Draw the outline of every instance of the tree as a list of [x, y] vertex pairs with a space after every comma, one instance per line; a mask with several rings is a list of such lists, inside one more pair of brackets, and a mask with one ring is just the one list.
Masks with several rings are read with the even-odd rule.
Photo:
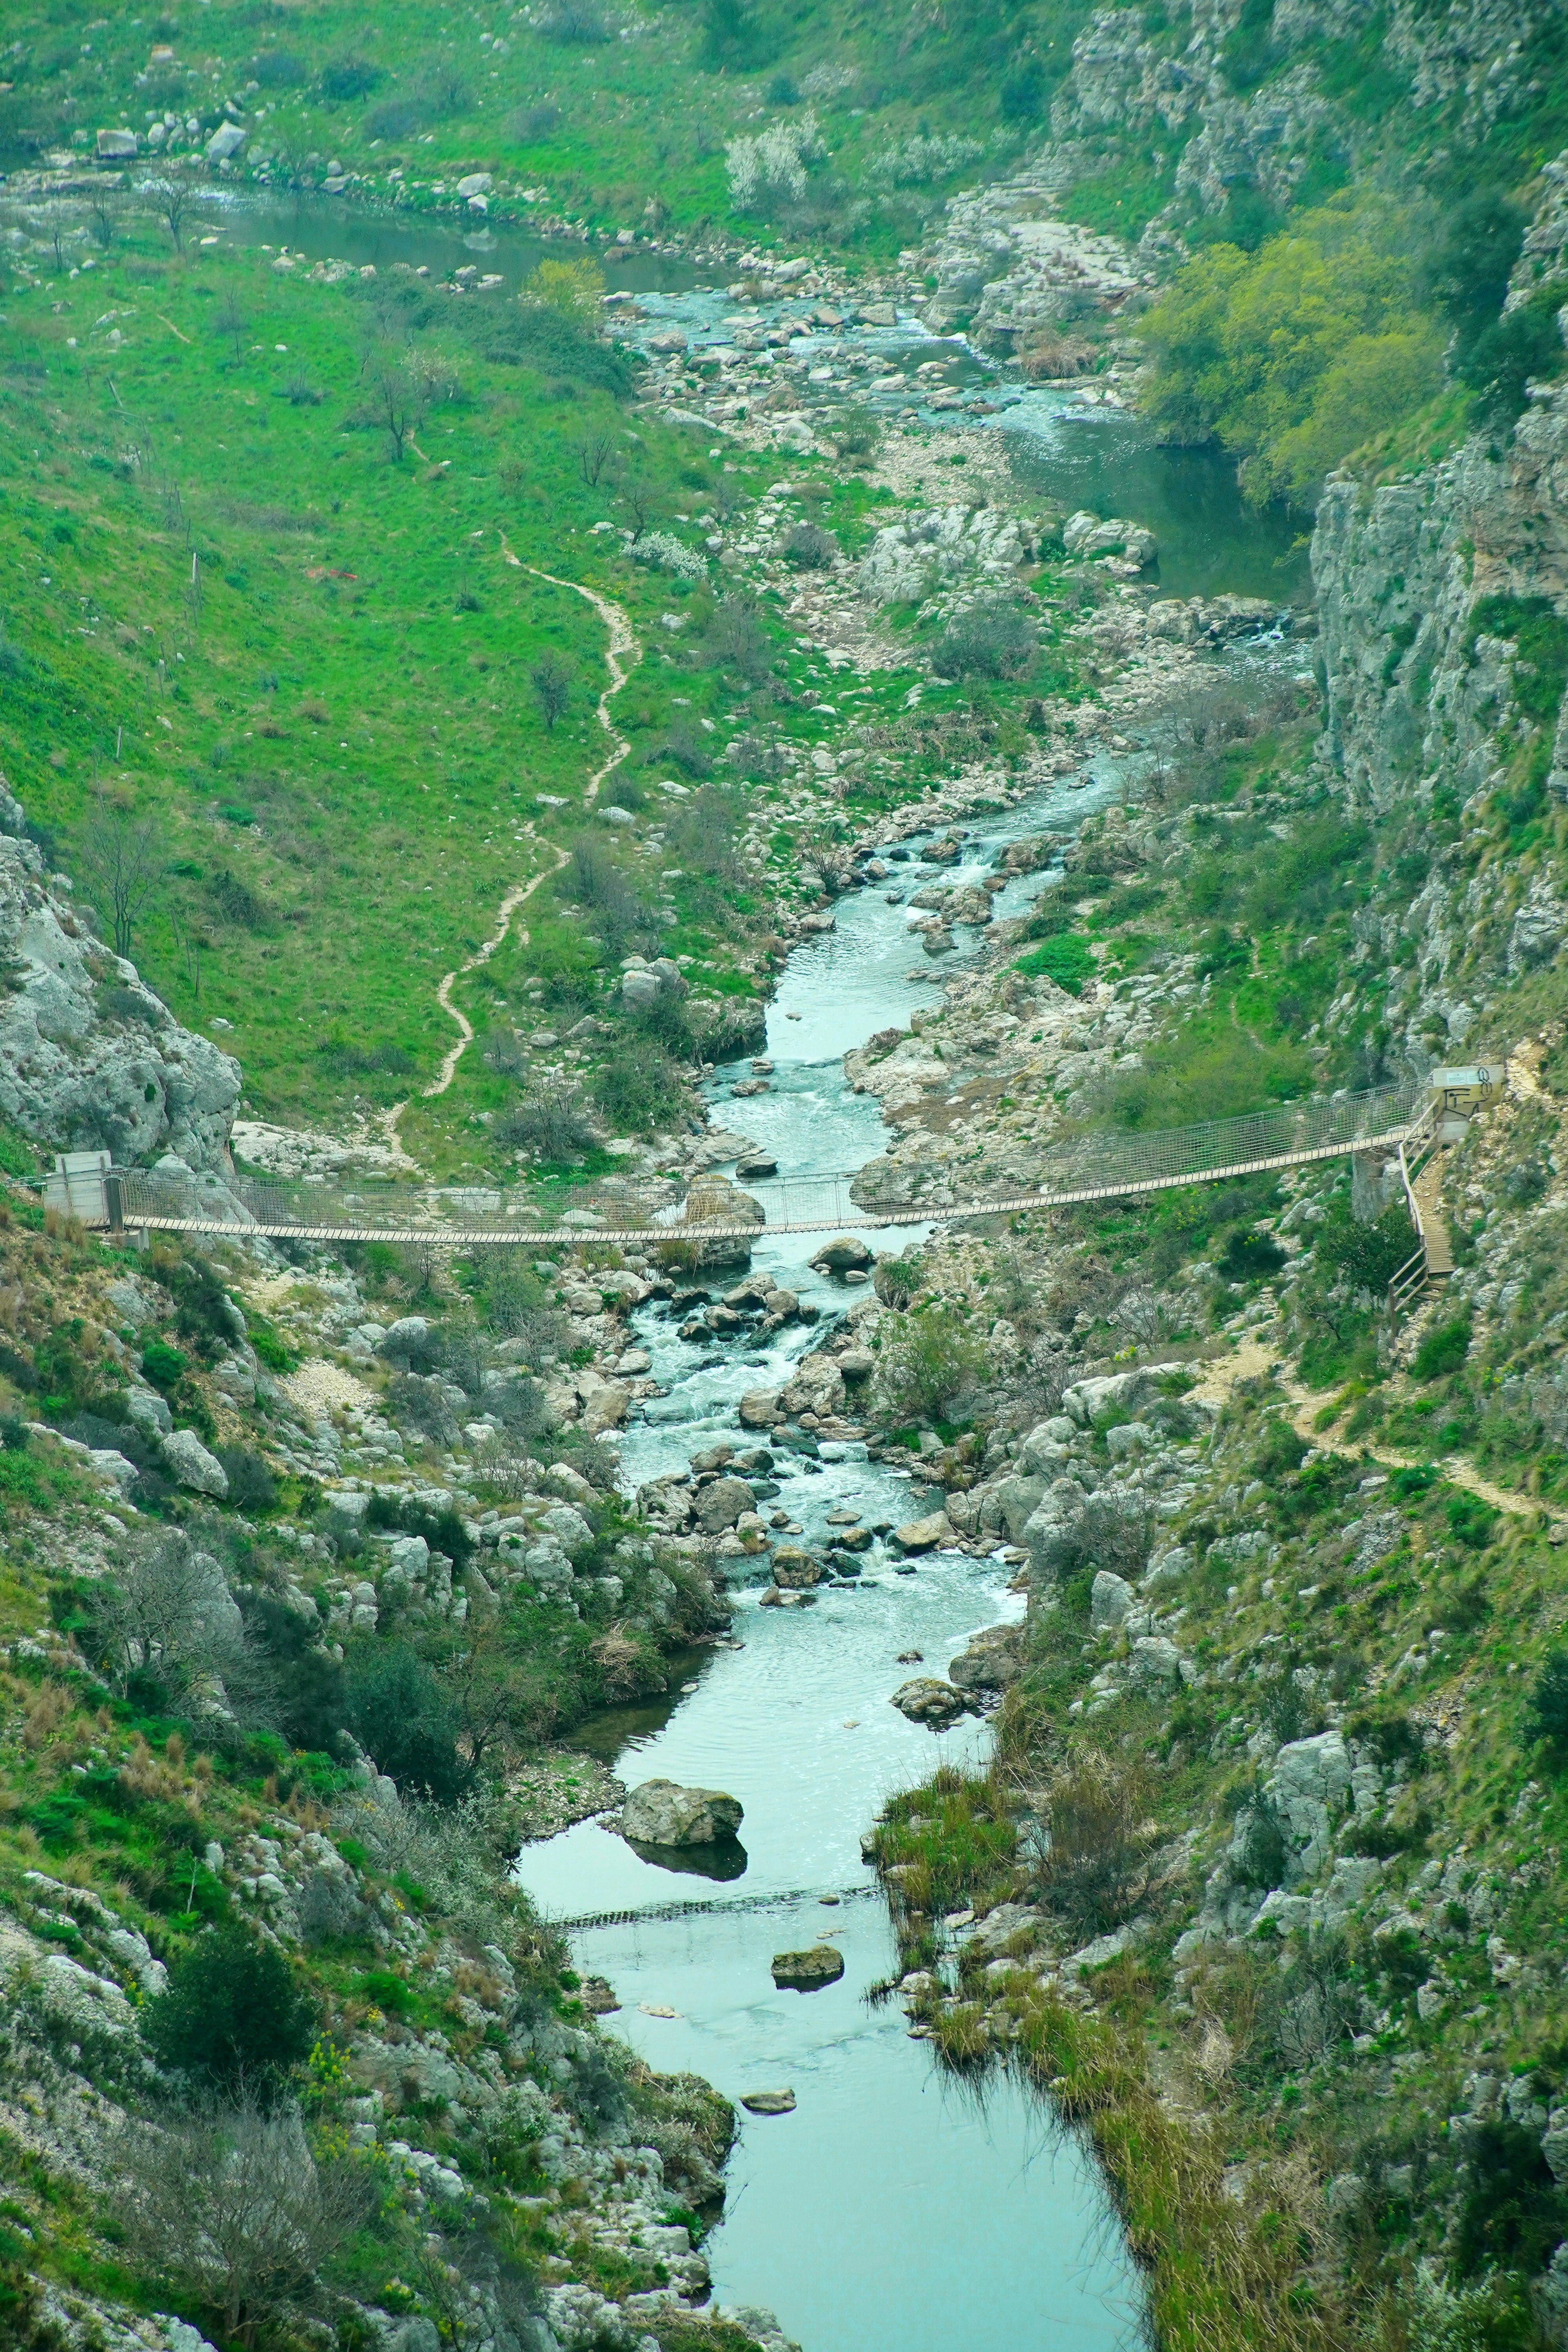
[[392, 463], [401, 463], [405, 444], [413, 441], [427, 410], [430, 394], [430, 380], [426, 371], [384, 353], [376, 363], [372, 378], [374, 408], [390, 438]]
[[524, 282], [520, 298], [525, 303], [551, 310], [586, 328], [599, 325], [607, 280], [599, 264], [591, 258], [564, 262], [548, 259], [540, 262]]
[[147, 2006], [144, 2036], [161, 2065], [215, 2092], [262, 2102], [275, 2097], [287, 2074], [308, 2056], [319, 2026], [315, 2000], [276, 1948], [259, 1943], [244, 1927], [234, 1926], [207, 1933], [172, 1969], [167, 1990]]
[[100, 190], [93, 194], [89, 201], [89, 209], [95, 238], [106, 250], [112, 243], [118, 223], [119, 207], [113, 195], [107, 190]]
[[217, 331], [230, 339], [233, 348], [235, 365], [238, 364], [243, 355], [246, 321], [235, 289], [231, 287], [226, 290], [216, 321]]
[[546, 655], [531, 670], [530, 678], [548, 732], [553, 732], [554, 724], [565, 715], [570, 700], [570, 674], [554, 655]]
[[136, 2131], [117, 2200], [130, 2238], [146, 2262], [161, 2274], [189, 2288], [223, 2315], [225, 2336], [251, 2346], [264, 2328], [311, 2312], [320, 2298], [320, 2272], [372, 2210], [376, 2192], [369, 2170], [350, 2159], [317, 2162], [297, 2108], [270, 2110], [247, 2095], [235, 2102]]
[[99, 788], [82, 843], [79, 859], [90, 889], [102, 906], [111, 929], [116, 954], [131, 959], [135, 927], [160, 890], [167, 863], [159, 829], [152, 817], [138, 817], [110, 803]]
[[156, 209], [168, 229], [177, 252], [183, 251], [183, 222], [188, 202], [188, 190], [183, 183], [176, 180], [161, 184], [156, 196]]
[[455, 1745], [460, 1717], [430, 1669], [405, 1643], [382, 1643], [350, 1672], [350, 1720], [353, 1731], [382, 1770], [402, 1788], [423, 1792], [437, 1801], [450, 1801], [464, 1793], [473, 1776]]
[[1398, 241], [1398, 222], [1343, 204], [1308, 212], [1253, 253], [1218, 244], [1195, 256], [1147, 317], [1144, 328], [1160, 365], [1150, 410], [1168, 440], [1217, 441], [1238, 456], [1242, 489], [1257, 503], [1280, 497], [1310, 506], [1324, 472], [1373, 436], [1388, 430], [1437, 393], [1442, 382], [1443, 330], [1417, 306], [1416, 270]]
[[193, 1548], [184, 1534], [172, 1530], [131, 1548], [94, 1589], [93, 1618], [99, 1656], [113, 1685], [123, 1694], [135, 1678], [156, 1686], [165, 1704], [183, 1706], [198, 1684], [226, 1683], [246, 1664], [242, 1618], [213, 1555]]
[[609, 434], [599, 434], [577, 444], [577, 453], [580, 475], [585, 486], [596, 488], [607, 466], [615, 453], [615, 443]]

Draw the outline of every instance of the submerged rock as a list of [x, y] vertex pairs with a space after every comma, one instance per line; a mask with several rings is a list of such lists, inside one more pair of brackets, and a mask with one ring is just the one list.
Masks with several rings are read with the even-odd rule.
[[682, 1846], [713, 1843], [736, 1837], [744, 1816], [740, 1801], [726, 1792], [700, 1788], [685, 1788], [664, 1779], [654, 1779], [630, 1791], [622, 1812], [622, 1832], [627, 1839], [655, 1845]]
[[740, 2095], [740, 2105], [751, 2113], [765, 2116], [789, 2114], [796, 2109], [796, 2098], [791, 2089], [760, 2091]]

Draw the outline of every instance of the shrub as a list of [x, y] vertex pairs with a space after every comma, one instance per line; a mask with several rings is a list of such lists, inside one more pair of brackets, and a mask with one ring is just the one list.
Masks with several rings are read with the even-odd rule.
[[455, 1746], [459, 1717], [427, 1665], [403, 1643], [381, 1643], [350, 1668], [349, 1688], [350, 1724], [355, 1735], [381, 1769], [402, 1789], [423, 1793], [437, 1802], [451, 1802], [463, 1794], [473, 1776]]
[[332, 102], [347, 102], [366, 96], [382, 79], [381, 69], [359, 55], [348, 55], [329, 62], [323, 69], [320, 79], [322, 95]]
[[986, 1369], [986, 1350], [980, 1339], [947, 1312], [934, 1311], [901, 1315], [880, 1349], [874, 1377], [874, 1394], [879, 1416], [897, 1428], [913, 1420], [927, 1423], [952, 1418], [982, 1384]]
[[565, 1077], [542, 1076], [534, 1082], [520, 1105], [496, 1120], [491, 1131], [497, 1139], [509, 1148], [531, 1151], [545, 1162], [555, 1163], [580, 1158], [594, 1147], [596, 1137], [586, 1100], [576, 1084]]
[[1472, 1328], [1469, 1315], [1456, 1318], [1432, 1328], [1422, 1339], [1412, 1360], [1412, 1372], [1418, 1381], [1431, 1381], [1456, 1372], [1463, 1365], [1469, 1349]]
[[540, 36], [565, 45], [590, 46], [602, 45], [614, 37], [613, 28], [595, 0], [552, 0], [552, 5], [536, 20]]
[[786, 561], [794, 568], [807, 570], [828, 570], [832, 568], [840, 553], [839, 543], [833, 534], [816, 523], [800, 521], [785, 536], [782, 551]]
[[1218, 1269], [1227, 1280], [1234, 1283], [1260, 1278], [1278, 1271], [1286, 1263], [1287, 1252], [1271, 1235], [1239, 1228], [1231, 1234], [1218, 1262]]
[[279, 1951], [236, 1926], [208, 1932], [171, 1970], [167, 1990], [147, 2006], [144, 2036], [160, 2064], [206, 2087], [232, 2094], [242, 2087], [276, 2095], [284, 2077], [308, 2055], [319, 2025], [316, 2003]]
[[1073, 1932], [1090, 1937], [1103, 1933], [1129, 1916], [1137, 1907], [1149, 1885], [1153, 1824], [1148, 1821], [1149, 1789], [1139, 1769], [1092, 1748], [1080, 1751], [1054, 1777], [1046, 1791], [1051, 1845], [1040, 1872], [1040, 1894], [1071, 1923]]
[[277, 1483], [266, 1462], [258, 1455], [240, 1445], [219, 1446], [216, 1455], [228, 1478], [228, 1501], [242, 1512], [260, 1516], [275, 1507], [277, 1495]]
[[1445, 1506], [1445, 1517], [1450, 1535], [1470, 1549], [1482, 1549], [1489, 1544], [1501, 1517], [1500, 1513], [1477, 1495], [1462, 1490], [1449, 1496]]
[[756, 136], [738, 135], [727, 142], [726, 156], [732, 203], [737, 210], [769, 215], [799, 203], [805, 194], [808, 168], [825, 153], [814, 111], [809, 108], [797, 120], [776, 122]]
[[1568, 1652], [1561, 1649], [1550, 1652], [1544, 1660], [1531, 1696], [1526, 1736], [1568, 1749]]
[[253, 64], [253, 71], [257, 83], [266, 89], [298, 87], [307, 78], [307, 68], [303, 60], [293, 53], [284, 50], [267, 50], [257, 56]]
[[1019, 679], [1030, 668], [1038, 648], [1038, 634], [1032, 622], [1008, 601], [992, 599], [978, 602], [953, 618], [931, 652], [933, 667], [939, 676], [950, 678], [977, 677]]
[[1015, 969], [1027, 976], [1047, 978], [1067, 993], [1076, 998], [1098, 968], [1089, 945], [1080, 935], [1066, 930], [1050, 938], [1018, 960]]
[[162, 1390], [172, 1389], [188, 1369], [189, 1360], [184, 1353], [169, 1343], [154, 1339], [144, 1349], [141, 1360], [141, 1371], [152, 1384]]
[[617, 1132], [651, 1135], [685, 1115], [686, 1093], [676, 1064], [655, 1039], [644, 1036], [629, 1038], [625, 1047], [612, 1055], [593, 1078], [593, 1093], [601, 1111]]

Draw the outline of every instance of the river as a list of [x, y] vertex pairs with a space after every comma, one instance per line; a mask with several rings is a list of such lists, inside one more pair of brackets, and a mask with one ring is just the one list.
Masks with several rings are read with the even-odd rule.
[[[655, 1776], [731, 1790], [746, 1808], [740, 1851], [722, 1867], [652, 1863], [593, 1820], [523, 1851], [517, 1873], [546, 1915], [566, 1925], [579, 1969], [609, 1979], [621, 2003], [610, 2024], [660, 2072], [696, 2072], [730, 2095], [789, 2087], [794, 2113], [742, 2119], [721, 2221], [706, 2244], [717, 2301], [769, 2307], [810, 2352], [1116, 2352], [1145, 2338], [1145, 2295], [1100, 2174], [1082, 2144], [1021, 2081], [996, 2073], [978, 2084], [947, 2074], [896, 2003], [866, 2000], [897, 1961], [890, 1920], [859, 1843], [886, 1796], [925, 1779], [941, 1758], [983, 1764], [990, 1733], [973, 1717], [941, 1736], [908, 1723], [888, 1702], [915, 1667], [940, 1675], [975, 1631], [1023, 1612], [1007, 1561], [950, 1553], [903, 1563], [877, 1542], [859, 1580], [823, 1586], [811, 1605], [760, 1608], [760, 1578], [735, 1589], [732, 1639], [695, 1654], [666, 1699], [606, 1714], [579, 1736], [632, 1784]], [[1136, 418], [1111, 406], [1088, 413], [1068, 392], [1004, 386], [984, 356], [903, 316], [895, 326], [839, 333], [803, 324], [793, 351], [812, 359], [868, 352], [905, 368], [937, 356], [941, 381], [901, 395], [928, 428], [961, 421], [929, 397], [941, 386], [987, 397], [967, 421], [1008, 433], [1015, 475], [1064, 503], [1127, 513], [1157, 530], [1166, 593], [1290, 593], [1300, 583], [1288, 535], [1247, 515], [1221, 460], [1158, 449]], [[767, 1150], [779, 1178], [752, 1186], [778, 1213], [788, 1184], [855, 1168], [885, 1146], [878, 1103], [846, 1086], [843, 1054], [939, 998], [942, 976], [976, 951], [974, 931], [937, 967], [884, 887], [841, 901], [835, 929], [795, 949], [768, 1014], [769, 1091], [736, 1097], [750, 1063], [714, 1075], [714, 1122]], [[620, 1458], [627, 1490], [719, 1441], [745, 1447], [735, 1408], [746, 1389], [774, 1386], [863, 1291], [812, 1272], [810, 1239], [781, 1237], [758, 1246], [753, 1264], [820, 1307], [820, 1322], [711, 1351], [680, 1340], [668, 1309], [643, 1309], [635, 1326], [662, 1391], [626, 1430]], [[221, 218], [235, 242], [285, 245], [308, 257], [452, 271], [469, 259], [514, 286], [550, 248], [523, 234], [251, 198], [222, 203]], [[824, 1443], [815, 1461], [777, 1451], [769, 1475], [808, 1544], [821, 1549], [834, 1508], [895, 1524], [936, 1505], [910, 1473], [867, 1461], [863, 1444]], [[894, 868], [897, 887], [980, 879], [1009, 838], [1074, 827], [1129, 780], [1103, 759], [968, 831], [960, 866]], [[722, 346], [737, 326], [732, 299], [676, 258], [601, 252], [614, 288], [638, 295], [642, 334], [677, 323], [694, 342]], [[844, 1977], [811, 1995], [774, 1988], [772, 1954], [826, 1938], [844, 1954]], [[1037, 875], [998, 894], [997, 914], [1015, 913], [1041, 886]], [[1230, 655], [1240, 665], [1299, 657], [1260, 647]], [[787, 315], [766, 303], [747, 309], [748, 327]]]
[[[1006, 1563], [952, 1553], [902, 1566], [877, 1544], [860, 1580], [824, 1588], [814, 1608], [760, 1609], [756, 1583], [735, 1592], [734, 1645], [703, 1653], [671, 1701], [602, 1719], [591, 1742], [632, 1784], [656, 1776], [732, 1790], [745, 1805], [743, 1872], [720, 1882], [651, 1864], [593, 1821], [523, 1852], [517, 1873], [547, 1915], [571, 1923], [576, 1964], [610, 1979], [622, 2004], [612, 2025], [660, 2071], [694, 2070], [731, 2095], [788, 2086], [799, 2103], [792, 2116], [743, 2119], [723, 2221], [707, 2245], [719, 2301], [769, 2305], [809, 2352], [1107, 2351], [1140, 2337], [1142, 2294], [1098, 2174], [1080, 2144], [1020, 2083], [995, 2076], [980, 2091], [948, 2077], [895, 2003], [870, 2006], [863, 1996], [895, 1963], [890, 1922], [859, 1845], [883, 1797], [926, 1776], [941, 1757], [983, 1761], [989, 1733], [973, 1719], [940, 1738], [910, 1724], [888, 1703], [915, 1650], [939, 1674], [975, 1630], [1022, 1613]], [[781, 977], [769, 1021], [772, 1092], [736, 1099], [729, 1087], [750, 1066], [715, 1074], [713, 1117], [778, 1157], [780, 1181], [857, 1165], [885, 1141], [876, 1102], [846, 1087], [843, 1052], [939, 995], [904, 909], [873, 890], [840, 902], [836, 929], [797, 949]], [[636, 1329], [665, 1391], [626, 1433], [621, 1459], [628, 1488], [720, 1439], [742, 1445], [734, 1403], [745, 1388], [774, 1385], [862, 1291], [811, 1272], [806, 1237], [763, 1243], [753, 1262], [821, 1306], [822, 1321], [732, 1354], [680, 1342], [669, 1311], [643, 1310]], [[896, 1523], [931, 1506], [910, 1474], [867, 1462], [863, 1445], [823, 1444], [821, 1462], [775, 1455], [781, 1501], [819, 1546], [830, 1508]], [[978, 879], [1007, 839], [1053, 826], [1065, 834], [1122, 781], [1108, 763], [1075, 790], [1056, 783], [970, 835], [947, 880]], [[770, 1956], [827, 1936], [843, 1951], [844, 1978], [810, 1996], [773, 1988]]]

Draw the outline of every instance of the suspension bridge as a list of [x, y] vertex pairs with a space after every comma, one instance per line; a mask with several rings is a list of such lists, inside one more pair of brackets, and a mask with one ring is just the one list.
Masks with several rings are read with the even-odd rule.
[[737, 1185], [711, 1175], [688, 1178], [685, 1194], [649, 1213], [636, 1202], [637, 1183], [622, 1179], [583, 1190], [581, 1205], [552, 1220], [519, 1190], [290, 1183], [114, 1166], [107, 1153], [62, 1154], [43, 1190], [46, 1203], [93, 1228], [140, 1238], [155, 1233], [335, 1244], [380, 1242], [460, 1249], [635, 1244], [644, 1249], [662, 1241], [754, 1243], [763, 1237], [874, 1231], [1017, 1215], [1262, 1174], [1355, 1155], [1396, 1161], [1421, 1248], [1396, 1279], [1402, 1305], [1450, 1265], [1429, 1174], [1432, 1155], [1462, 1134], [1469, 1117], [1500, 1091], [1500, 1067], [1435, 1071], [1431, 1078], [1145, 1134], [1099, 1132], [1074, 1137], [1042, 1155], [1035, 1180], [1023, 1189], [961, 1191], [962, 1170], [951, 1162], [916, 1162], [908, 1172], [914, 1197], [895, 1204], [856, 1194], [868, 1187], [863, 1171]]

